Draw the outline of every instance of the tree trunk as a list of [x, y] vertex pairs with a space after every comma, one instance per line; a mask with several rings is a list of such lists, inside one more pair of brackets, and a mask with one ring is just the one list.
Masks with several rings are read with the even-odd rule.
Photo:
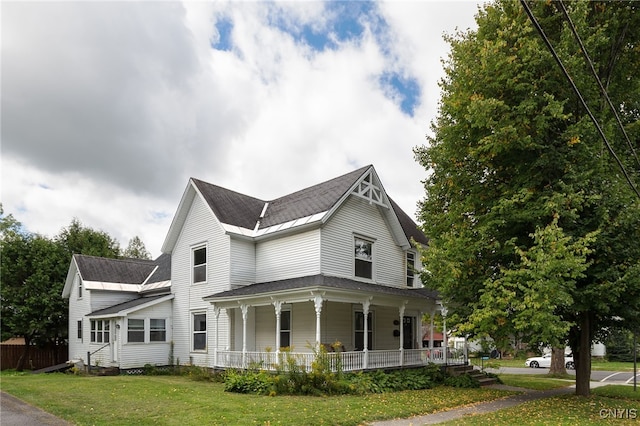
[[590, 317], [588, 312], [582, 312], [579, 317], [580, 326], [579, 333], [578, 352], [574, 354], [574, 361], [576, 369], [576, 395], [583, 396], [590, 396], [591, 358], [591, 340]]
[[564, 359], [565, 347], [553, 347], [552, 350], [552, 355], [550, 367], [549, 375], [563, 375], [567, 374]]
[[24, 370], [24, 366], [28, 358], [30, 346], [30, 340], [31, 339], [26, 336], [24, 338], [25, 342], [24, 349], [22, 354], [18, 360], [16, 368], [16, 371], [21, 372]]

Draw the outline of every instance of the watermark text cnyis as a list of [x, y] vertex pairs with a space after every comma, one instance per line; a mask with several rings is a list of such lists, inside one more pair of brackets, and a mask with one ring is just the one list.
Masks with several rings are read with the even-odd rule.
[[635, 409], [623, 408], [625, 409], [619, 408], [612, 408], [608, 409], [604, 408], [599, 410], [599, 415], [601, 419], [638, 419], [638, 410], [634, 408]]

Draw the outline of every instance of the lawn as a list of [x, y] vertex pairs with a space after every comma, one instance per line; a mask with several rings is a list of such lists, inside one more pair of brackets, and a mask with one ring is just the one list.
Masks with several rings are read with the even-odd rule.
[[359, 396], [320, 397], [286, 396], [271, 397], [223, 392], [223, 384], [191, 380], [183, 376], [117, 376], [113, 377], [79, 376], [58, 373], [37, 375], [13, 373], [3, 373], [0, 377], [0, 387], [4, 391], [78, 425], [166, 425], [225, 424], [298, 425], [303, 424], [358, 425], [368, 421], [406, 417], [499, 398], [511, 393], [489, 389], [460, 389], [441, 386], [430, 390], [397, 392]]
[[639, 392], [634, 392], [632, 387], [620, 385], [608, 385], [608, 386], [592, 389], [592, 395], [587, 398], [579, 397], [572, 395], [564, 395], [528, 402], [514, 407], [483, 415], [469, 416], [446, 424], [454, 425], [511, 425], [515, 423], [522, 426], [531, 425], [590, 425], [594, 424], [637, 425], [640, 418], [640, 401]]

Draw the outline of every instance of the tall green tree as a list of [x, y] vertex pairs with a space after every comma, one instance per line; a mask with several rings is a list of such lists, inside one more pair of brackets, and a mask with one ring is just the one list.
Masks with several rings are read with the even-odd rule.
[[138, 236], [134, 236], [131, 240], [130, 238], [127, 248], [122, 252], [122, 257], [137, 259], [151, 260], [151, 255], [146, 248], [145, 244], [142, 241]]
[[[439, 112], [426, 145], [415, 149], [416, 158], [428, 171], [420, 218], [431, 245], [423, 254], [426, 272], [423, 277], [427, 285], [439, 290], [449, 308], [449, 320], [472, 334], [502, 337], [507, 333], [534, 343], [558, 344], [568, 341], [574, 351], [577, 373], [576, 394], [589, 395], [590, 346], [597, 333], [614, 322], [626, 321], [629, 326], [638, 324], [640, 282], [636, 279], [640, 253], [640, 202], [624, 179], [583, 108], [519, 3], [499, 0], [483, 7], [476, 16], [477, 29], [447, 36], [452, 51], [446, 61]], [[568, 3], [569, 13], [615, 105], [619, 108], [622, 121], [636, 148], [640, 139], [640, 84], [634, 70], [640, 69], [640, 16], [634, 3], [581, 1]], [[637, 185], [639, 168], [594, 80], [565, 21], [553, 2], [532, 2], [531, 8], [598, 118]]]
[[23, 336], [25, 340], [25, 350], [18, 363], [17, 369], [22, 370], [32, 345], [44, 346], [59, 343], [68, 337], [68, 303], [61, 296], [73, 252], [109, 257], [117, 257], [120, 249], [116, 241], [105, 233], [85, 227], [76, 219], [54, 239], [26, 232], [18, 221], [11, 215], [5, 216], [0, 213], [0, 248], [2, 259], [0, 266], [0, 298], [2, 319], [1, 323], [2, 339], [13, 336]]

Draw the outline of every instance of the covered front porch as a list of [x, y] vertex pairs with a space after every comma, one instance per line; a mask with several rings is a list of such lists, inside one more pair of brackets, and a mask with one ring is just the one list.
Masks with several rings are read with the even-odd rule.
[[[447, 351], [431, 342], [423, 348], [421, 320], [424, 313], [434, 314], [442, 310], [433, 292], [423, 289], [384, 286], [336, 277], [318, 275], [309, 277], [253, 285], [205, 297], [213, 306], [213, 356], [210, 360], [214, 368], [257, 368], [267, 370], [281, 369], [293, 362], [300, 368], [310, 369], [316, 358], [321, 357], [336, 370], [349, 371], [410, 367], [430, 364], [457, 364], [466, 362], [464, 353]], [[219, 318], [223, 308], [230, 322], [221, 326]]]

